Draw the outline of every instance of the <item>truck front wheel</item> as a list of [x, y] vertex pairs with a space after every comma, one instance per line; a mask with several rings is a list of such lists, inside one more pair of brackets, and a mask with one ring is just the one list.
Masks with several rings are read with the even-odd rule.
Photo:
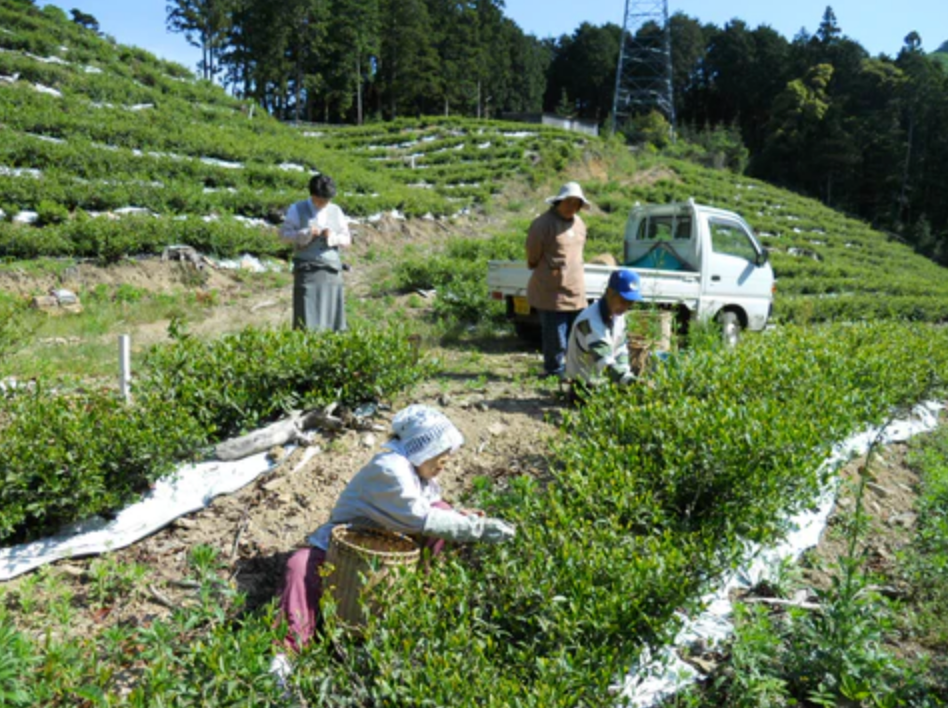
[[730, 311], [726, 311], [719, 314], [717, 319], [721, 329], [722, 338], [726, 346], [731, 347], [736, 347], [740, 340], [742, 331], [740, 319], [736, 313]]

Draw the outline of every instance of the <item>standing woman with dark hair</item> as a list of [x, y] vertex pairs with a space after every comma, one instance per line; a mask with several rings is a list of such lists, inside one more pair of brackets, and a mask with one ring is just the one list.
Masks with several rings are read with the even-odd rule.
[[293, 327], [299, 329], [343, 331], [347, 328], [344, 297], [343, 268], [338, 248], [351, 245], [351, 237], [344, 212], [336, 205], [331, 203], [337, 192], [334, 181], [326, 175], [316, 175], [309, 181], [310, 198], [290, 205], [280, 232], [281, 240], [294, 245]]

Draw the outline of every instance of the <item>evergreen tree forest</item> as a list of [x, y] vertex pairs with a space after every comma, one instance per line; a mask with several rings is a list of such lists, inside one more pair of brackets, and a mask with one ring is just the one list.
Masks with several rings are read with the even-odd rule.
[[[181, 33], [202, 50], [201, 73], [285, 120], [360, 124], [366, 121], [425, 115], [499, 116], [506, 112], [556, 112], [608, 125], [622, 30], [617, 24], [580, 24], [572, 34], [544, 40], [525, 33], [504, 14], [504, 0], [233, 0], [169, 0], [167, 28]], [[926, 52], [919, 32], [908, 33], [898, 56], [873, 56], [846, 34], [829, 6], [812, 34], [802, 29], [791, 41], [765, 24], [753, 29], [736, 18], [721, 28], [678, 13], [671, 17], [673, 84], [679, 135], [689, 140], [741, 142], [748, 154], [739, 167], [752, 175], [822, 200], [825, 204], [863, 219], [948, 266], [948, 173], [938, 165], [948, 164], [948, 44]]]
[[185, 34], [189, 42], [203, 50], [199, 68], [204, 78], [215, 80], [230, 88], [237, 96], [249, 98], [284, 120], [362, 124], [366, 120], [423, 115], [463, 115], [489, 118], [503, 111], [540, 111], [554, 44], [523, 33], [503, 12], [503, 0], [287, 0], [277, 3], [260, 0], [172, 0], [168, 6], [167, 29]]

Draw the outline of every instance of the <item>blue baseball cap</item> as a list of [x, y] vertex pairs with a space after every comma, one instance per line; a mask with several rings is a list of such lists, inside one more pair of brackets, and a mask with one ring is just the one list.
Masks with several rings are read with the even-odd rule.
[[608, 283], [608, 287], [617, 293], [624, 299], [628, 301], [638, 301], [642, 300], [639, 275], [631, 270], [623, 269], [616, 269], [610, 276]]

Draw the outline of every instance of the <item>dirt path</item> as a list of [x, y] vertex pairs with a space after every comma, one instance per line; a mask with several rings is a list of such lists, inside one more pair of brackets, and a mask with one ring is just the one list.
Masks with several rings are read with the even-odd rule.
[[[306, 536], [327, 520], [333, 503], [348, 481], [388, 439], [384, 433], [348, 430], [334, 434], [317, 434], [312, 445], [319, 450], [306, 464], [298, 464], [305, 448], [273, 449], [270, 454], [278, 461], [270, 471], [234, 494], [216, 498], [207, 508], [188, 515], [131, 546], [110, 554], [119, 564], [140, 563], [149, 568], [145, 581], [174, 605], [186, 602], [192, 590], [175, 584], [188, 577], [187, 555], [198, 544], [215, 547], [230, 567], [230, 574], [239, 589], [247, 594], [249, 607], [257, 607], [273, 598], [287, 556], [305, 543]], [[374, 421], [387, 428], [395, 409], [414, 401], [439, 407], [459, 426], [467, 441], [439, 479], [448, 500], [461, 500], [477, 476], [489, 477], [501, 486], [509, 476], [527, 474], [543, 477], [547, 472], [545, 454], [563, 410], [554, 390], [540, 390], [536, 381], [523, 379], [516, 372], [527, 367], [533, 354], [503, 353], [485, 356], [486, 376], [453, 371], [449, 364], [441, 377], [424, 385], [412, 395], [379, 412]], [[138, 592], [104, 612], [93, 606], [78, 608], [73, 633], [98, 632], [114, 624], [126, 622], [144, 623], [172, 612], [150, 593]], [[76, 595], [82, 597], [93, 559], [77, 559], [58, 563], [54, 571], [76, 587]], [[27, 579], [25, 575], [10, 582], [10, 590]]]
[[[148, 582], [175, 604], [190, 592], [173, 584], [187, 576], [188, 551], [200, 544], [214, 546], [230, 564], [233, 577], [253, 608], [272, 597], [286, 557], [328, 518], [331, 507], [346, 483], [385, 443], [386, 433], [349, 430], [334, 434], [318, 434], [312, 444], [320, 452], [300, 467], [301, 448], [290, 453], [257, 481], [234, 494], [215, 499], [208, 508], [182, 518], [155, 534], [113, 554], [120, 563], [137, 562], [150, 567]], [[444, 363], [440, 375], [378, 412], [374, 422], [386, 429], [396, 409], [416, 401], [439, 407], [459, 426], [467, 442], [439, 479], [448, 500], [460, 500], [478, 475], [500, 481], [515, 474], [545, 475], [548, 440], [555, 432], [562, 408], [555, 390], [542, 386], [527, 375], [540, 356], [509, 343], [478, 354], [478, 363], [472, 367], [469, 351], [439, 348], [430, 352]], [[203, 275], [206, 290], [217, 290], [218, 298], [187, 329], [194, 335], [211, 338], [247, 326], [274, 327], [290, 322], [292, 286], [262, 288], [240, 274], [208, 268]], [[377, 224], [360, 226], [350, 260], [356, 265], [347, 276], [347, 298], [374, 299], [373, 282], [391, 265], [365, 257], [368, 251], [427, 245], [454, 233], [466, 236], [486, 233], [482, 224], [468, 222], [448, 226], [437, 222], [403, 222], [385, 218]], [[182, 270], [183, 265], [150, 258], [101, 269], [84, 263], [69, 274], [76, 289], [90, 289], [100, 284], [112, 287], [124, 283], [156, 293], [180, 289], [194, 274]], [[165, 615], [171, 611], [145, 594], [132, 597], [104, 617], [101, 612], [90, 612], [86, 622], [97, 631], [113, 623]], [[69, 285], [53, 275], [13, 273], [0, 276], [0, 287], [26, 296]], [[167, 339], [167, 319], [138, 325], [131, 335], [139, 348]], [[61, 564], [81, 587], [92, 559], [80, 559]], [[276, 459], [287, 452], [273, 449]], [[411, 314], [425, 316], [424, 309]]]

